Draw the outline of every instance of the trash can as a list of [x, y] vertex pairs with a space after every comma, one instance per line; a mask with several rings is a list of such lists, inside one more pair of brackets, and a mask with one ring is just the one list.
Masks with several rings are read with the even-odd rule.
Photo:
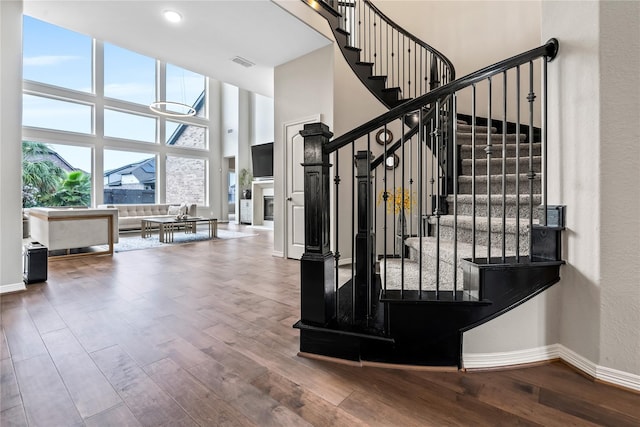
[[23, 258], [23, 279], [26, 284], [30, 284], [39, 282], [43, 282], [47, 280], [48, 259], [48, 248], [38, 242], [32, 242], [24, 246]]

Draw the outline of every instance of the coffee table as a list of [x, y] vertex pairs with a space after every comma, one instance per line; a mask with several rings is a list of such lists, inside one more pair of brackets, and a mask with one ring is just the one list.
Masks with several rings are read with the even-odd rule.
[[181, 219], [168, 217], [150, 217], [141, 220], [141, 237], [144, 238], [150, 237], [152, 229], [157, 225], [159, 229], [159, 241], [163, 243], [170, 243], [174, 241], [174, 231], [179, 227], [184, 227], [185, 233], [195, 233], [198, 223], [208, 223], [209, 237], [211, 239], [217, 236], [217, 219], [201, 217], [189, 217]]

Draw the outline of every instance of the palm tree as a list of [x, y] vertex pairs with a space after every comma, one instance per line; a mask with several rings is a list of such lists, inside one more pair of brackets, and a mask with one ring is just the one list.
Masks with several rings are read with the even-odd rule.
[[[66, 175], [65, 171], [48, 160], [37, 161], [37, 157], [53, 153], [44, 143], [28, 141], [22, 141], [22, 174], [23, 194], [34, 194], [37, 201], [44, 199], [48, 195], [56, 191], [57, 187]], [[32, 203], [23, 198], [23, 206]]]

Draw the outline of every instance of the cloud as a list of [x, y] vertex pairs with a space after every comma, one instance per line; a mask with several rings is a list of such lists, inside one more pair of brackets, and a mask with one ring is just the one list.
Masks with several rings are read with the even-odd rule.
[[58, 65], [62, 63], [75, 60], [81, 58], [77, 56], [63, 55], [41, 55], [43, 56], [24, 57], [24, 66], [51, 66]]

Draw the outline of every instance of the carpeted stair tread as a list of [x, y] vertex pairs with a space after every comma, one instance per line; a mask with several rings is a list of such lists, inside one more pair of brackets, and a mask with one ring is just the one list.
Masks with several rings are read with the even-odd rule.
[[[457, 126], [457, 131], [459, 132], [470, 133], [473, 131], [474, 127], [464, 122], [461, 125], [460, 121]], [[486, 134], [488, 130], [488, 126], [480, 126], [476, 125], [475, 128], [476, 134]], [[493, 133], [497, 132], [497, 128], [495, 127], [491, 127], [491, 132]]]

